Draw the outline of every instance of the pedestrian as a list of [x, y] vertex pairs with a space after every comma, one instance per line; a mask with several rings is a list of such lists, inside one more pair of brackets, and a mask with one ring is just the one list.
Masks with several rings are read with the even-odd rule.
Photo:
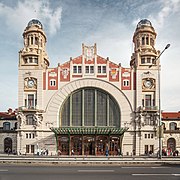
[[46, 150], [46, 156], [47, 154], [47, 157], [49, 152], [47, 148]]
[[74, 155], [74, 150], [72, 148], [71, 154]]

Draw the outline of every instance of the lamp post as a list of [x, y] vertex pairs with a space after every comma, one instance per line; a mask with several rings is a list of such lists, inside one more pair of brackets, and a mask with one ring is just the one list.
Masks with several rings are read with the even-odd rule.
[[[162, 136], [161, 127], [161, 123], [162, 125], [161, 118], [161, 104], [160, 89], [160, 65], [158, 68], [158, 88], [159, 92], [158, 90], [159, 94], [159, 119], [158, 123], [159, 129], [159, 159], [163, 158], [162, 157], [162, 141], [161, 137], [162, 139], [161, 134]], [[163, 50], [159, 55], [159, 56], [155, 58], [155, 62], [157, 61], [164, 52], [164, 51], [170, 47], [170, 44], [167, 44], [165, 48]], [[148, 67], [150, 68], [153, 66], [151, 65]]]

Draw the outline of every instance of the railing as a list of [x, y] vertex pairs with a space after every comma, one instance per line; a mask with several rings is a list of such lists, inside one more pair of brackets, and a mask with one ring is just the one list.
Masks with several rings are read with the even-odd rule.
[[141, 110], [146, 111], [158, 111], [158, 107], [156, 106], [146, 106], [141, 108], [143, 109]]
[[178, 128], [175, 130], [164, 130], [166, 129], [162, 130], [165, 131], [163, 132], [168, 134], [169, 132], [169, 134], [174, 133], [180, 133], [180, 129]]

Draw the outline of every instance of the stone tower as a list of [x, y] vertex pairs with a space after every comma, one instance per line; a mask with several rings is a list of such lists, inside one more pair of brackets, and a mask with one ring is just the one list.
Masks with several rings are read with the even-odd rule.
[[19, 123], [18, 132], [18, 145], [17, 150], [25, 153], [25, 146], [27, 153], [27, 148], [31, 150], [33, 154], [34, 149], [34, 145], [25, 145], [26, 142], [19, 139], [35, 139], [38, 135], [38, 129], [42, 129], [43, 114], [42, 114], [44, 110], [43, 105], [43, 74], [49, 66], [49, 62], [48, 57], [46, 51], [46, 36], [41, 23], [39, 20], [33, 19], [28, 24], [24, 31], [23, 35], [24, 41], [24, 45], [23, 49], [19, 51], [18, 82], [18, 105], [19, 109], [18, 116], [18, 125]]
[[154, 150], [157, 149], [158, 144], [153, 142], [155, 142], [157, 138], [157, 134], [156, 131], [158, 118], [159, 100], [159, 74], [160, 68], [159, 59], [155, 59], [157, 58], [160, 52], [155, 49], [156, 33], [150, 21], [146, 19], [142, 19], [137, 25], [133, 38], [134, 48], [134, 52], [132, 55], [130, 64], [133, 70], [134, 74], [134, 110], [136, 113], [135, 124], [134, 129], [135, 127], [135, 141], [134, 145], [135, 145], [134, 149], [136, 149], [136, 154], [143, 154], [146, 152], [148, 153], [152, 151], [154, 154]]

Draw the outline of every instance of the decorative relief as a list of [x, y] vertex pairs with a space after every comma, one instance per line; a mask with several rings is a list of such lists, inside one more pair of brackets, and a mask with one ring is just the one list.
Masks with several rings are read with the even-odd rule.
[[117, 68], [111, 68], [110, 74], [111, 74], [112, 79], [116, 79], [117, 78], [118, 70]]
[[42, 123], [43, 118], [42, 114], [38, 114], [40, 113], [36, 114], [38, 113], [34, 114], [34, 116], [33, 117], [36, 123], [36, 126], [40, 126]]
[[142, 80], [142, 89], [149, 90], [150, 89], [151, 90], [155, 88], [155, 79], [151, 78], [146, 78]]
[[37, 88], [37, 79], [36, 79], [32, 77], [28, 77], [24, 79], [24, 89], [27, 90], [36, 90]]
[[26, 117], [25, 116], [22, 112], [18, 112], [17, 116], [16, 116], [18, 121], [19, 127], [20, 130], [21, 128], [21, 126], [25, 125], [26, 121]]
[[64, 79], [67, 79], [69, 74], [69, 69], [68, 68], [64, 68], [63, 70], [62, 68], [62, 75]]

